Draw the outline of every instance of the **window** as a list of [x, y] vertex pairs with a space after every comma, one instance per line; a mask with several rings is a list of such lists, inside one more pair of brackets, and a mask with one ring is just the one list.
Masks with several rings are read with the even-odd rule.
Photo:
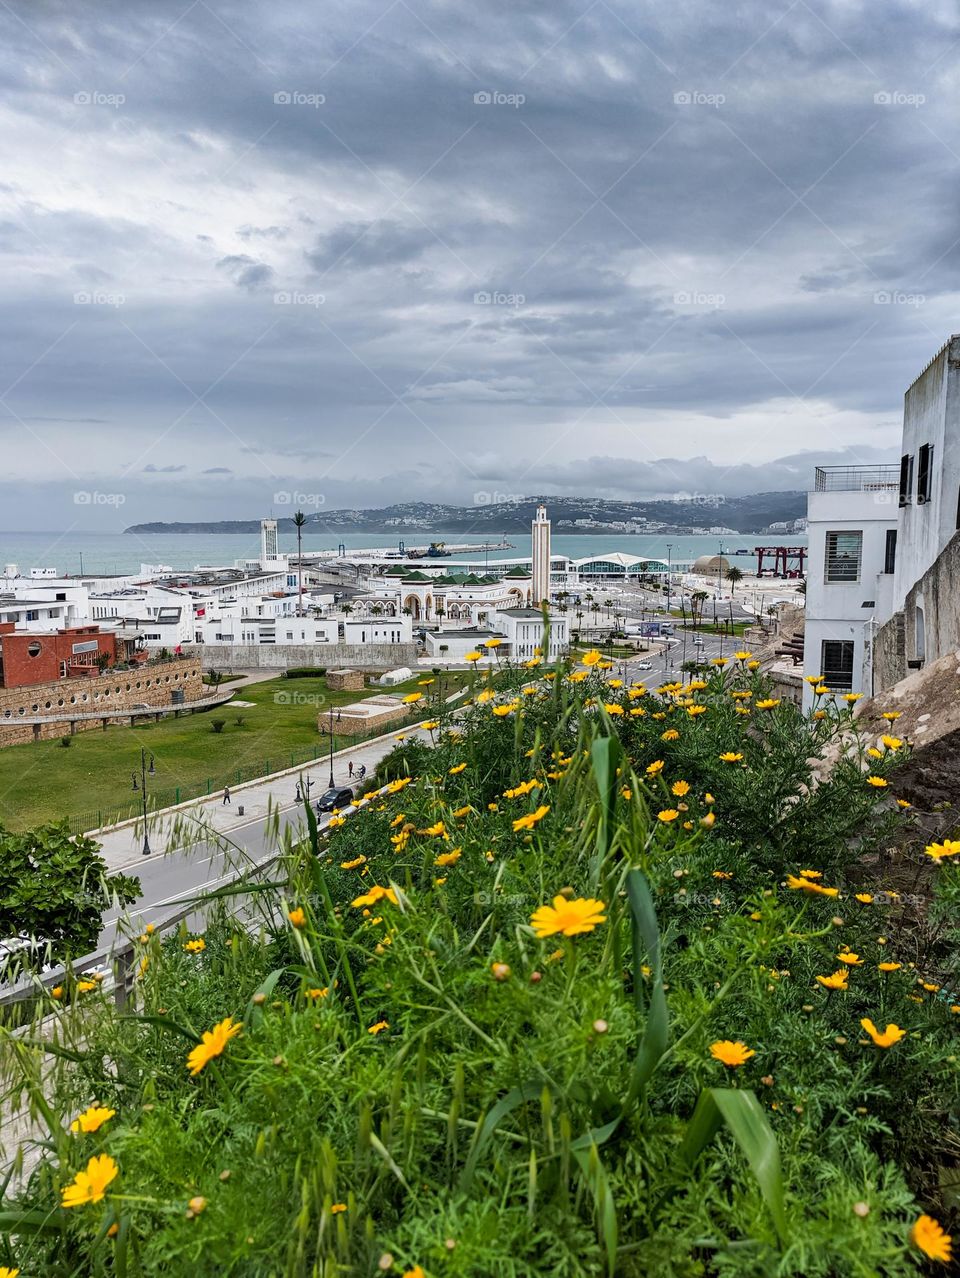
[[903, 454], [900, 465], [899, 492], [899, 504], [902, 508], [910, 503], [913, 475], [913, 456]]
[[897, 542], [897, 529], [887, 529], [886, 534], [883, 572], [886, 574], [892, 574], [895, 570]]
[[847, 532], [830, 532], [826, 533], [825, 558], [825, 582], [855, 582], [859, 581], [863, 534], [860, 530]]
[[917, 478], [917, 504], [924, 504], [930, 501], [932, 485], [932, 467], [933, 445], [923, 444], [918, 451]]
[[821, 647], [821, 659], [820, 664], [823, 675], [823, 681], [830, 689], [838, 691], [852, 691], [853, 681], [854, 641], [850, 640], [823, 640]]

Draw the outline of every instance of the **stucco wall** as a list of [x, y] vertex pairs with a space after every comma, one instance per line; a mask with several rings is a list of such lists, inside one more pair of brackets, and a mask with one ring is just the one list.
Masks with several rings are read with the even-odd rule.
[[960, 533], [955, 533], [931, 568], [907, 592], [903, 609], [892, 617], [877, 633], [874, 652], [874, 684], [877, 692], [894, 685], [910, 673], [909, 662], [921, 658], [918, 630], [918, 611], [923, 614], [923, 665], [928, 665], [960, 647]]
[[404, 664], [416, 668], [418, 655], [416, 644], [406, 644], [236, 645], [204, 645], [184, 647], [184, 651], [200, 657], [203, 671], [220, 670], [268, 669], [281, 671], [297, 667], [323, 667], [329, 669], [350, 667], [362, 670], [390, 670]]

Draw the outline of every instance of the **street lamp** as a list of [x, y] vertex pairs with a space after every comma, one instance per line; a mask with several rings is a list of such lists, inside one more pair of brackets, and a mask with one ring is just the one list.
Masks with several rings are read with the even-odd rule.
[[335, 787], [333, 754], [334, 728], [334, 710], [332, 705], [329, 710], [329, 777], [328, 786], [331, 790]]
[[[140, 784], [143, 827], [143, 837], [142, 856], [149, 856], [151, 852], [148, 835], [148, 811], [147, 776], [155, 776], [154, 756], [150, 754], [150, 762], [148, 771], [146, 759], [147, 751], [141, 746]], [[137, 789], [137, 780], [135, 772], [133, 778], [133, 790]]]
[[668, 561], [667, 594], [667, 601], [666, 610], [669, 615], [671, 606], [671, 580], [672, 558], [672, 543], [667, 543]]

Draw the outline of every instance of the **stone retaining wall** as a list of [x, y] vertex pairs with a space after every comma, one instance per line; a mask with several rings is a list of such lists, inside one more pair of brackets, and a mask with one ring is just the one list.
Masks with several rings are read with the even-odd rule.
[[[195, 657], [185, 657], [132, 669], [108, 671], [99, 676], [68, 678], [15, 689], [0, 688], [0, 747], [42, 739], [61, 737], [73, 732], [103, 727], [103, 721], [96, 718], [75, 718], [71, 730], [71, 714], [95, 715], [98, 710], [109, 712], [131, 709], [138, 705], [166, 707], [172, 704], [172, 691], [184, 689], [185, 705], [206, 695], [199, 663]], [[17, 721], [47, 715], [51, 716], [51, 723], [33, 724]]]
[[184, 646], [184, 652], [200, 658], [204, 672], [214, 669], [225, 671], [256, 669], [282, 670], [299, 667], [322, 667], [328, 669], [352, 668], [363, 671], [386, 671], [405, 665], [417, 669], [418, 650], [415, 643], [394, 644], [355, 644], [197, 645]]

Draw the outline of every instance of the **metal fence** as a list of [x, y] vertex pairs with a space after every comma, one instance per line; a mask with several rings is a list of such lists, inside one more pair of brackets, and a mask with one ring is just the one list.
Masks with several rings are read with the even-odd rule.
[[878, 491], [897, 490], [899, 486], [899, 466], [895, 464], [880, 464], [876, 465], [815, 467], [815, 491]]

